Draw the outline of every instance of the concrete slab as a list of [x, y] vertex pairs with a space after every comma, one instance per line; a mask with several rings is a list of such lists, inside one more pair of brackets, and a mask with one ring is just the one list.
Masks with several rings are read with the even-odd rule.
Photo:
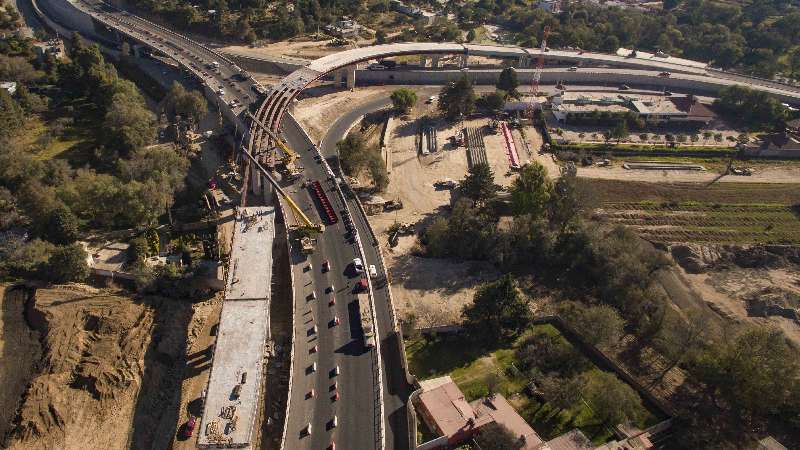
[[269, 297], [270, 289], [272, 261], [272, 243], [275, 231], [274, 226], [275, 210], [271, 207], [248, 207], [246, 208], [237, 208], [234, 233], [226, 287], [226, 301], [250, 299], [265, 299]]
[[269, 337], [269, 312], [272, 269], [272, 249], [275, 231], [274, 224], [275, 210], [271, 207], [237, 208], [225, 300], [223, 304], [205, 400], [203, 415], [200, 425], [197, 444], [199, 448], [251, 448], [254, 426], [260, 402], [266, 342]]

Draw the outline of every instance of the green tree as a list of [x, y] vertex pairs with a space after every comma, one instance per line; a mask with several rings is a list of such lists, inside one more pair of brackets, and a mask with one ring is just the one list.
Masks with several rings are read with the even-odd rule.
[[459, 189], [462, 194], [468, 198], [472, 199], [476, 204], [481, 205], [495, 197], [498, 187], [494, 182], [494, 174], [490, 167], [487, 163], [479, 163], [474, 165], [470, 168], [466, 177], [459, 185]]
[[130, 155], [135, 150], [150, 144], [154, 141], [156, 133], [155, 117], [146, 107], [141, 96], [132, 97], [127, 95], [115, 94], [112, 99], [111, 103], [104, 120], [103, 132], [106, 147], [115, 154], [126, 156]]
[[591, 408], [595, 417], [599, 419], [603, 426], [615, 425], [629, 420], [634, 421], [643, 415], [644, 409], [637, 393], [629, 386], [610, 373], [599, 371], [591, 371], [586, 374], [582, 395]]
[[549, 374], [538, 380], [536, 383], [546, 401], [552, 406], [561, 410], [570, 409], [580, 401], [580, 394], [583, 388], [584, 379], [579, 376], [574, 376], [566, 378], [561, 378], [553, 374]]
[[188, 91], [181, 84], [175, 81], [165, 97], [165, 106], [168, 112], [173, 116], [177, 114], [186, 117], [190, 117], [196, 124], [207, 112], [207, 102], [200, 92], [196, 91]]
[[552, 194], [553, 187], [547, 175], [547, 171], [541, 164], [536, 161], [531, 161], [531, 163], [523, 167], [518, 177], [512, 182], [511, 189], [511, 202], [514, 215], [518, 216], [528, 214], [534, 217], [539, 217], [544, 215], [547, 209], [548, 202]]
[[468, 30], [466, 37], [466, 41], [469, 42], [473, 42], [476, 38], [476, 34], [475, 30], [471, 28], [471, 29]]
[[367, 150], [363, 136], [359, 133], [351, 133], [336, 144], [342, 168], [346, 174], [350, 175], [354, 174], [363, 167], [367, 160]]
[[780, 330], [760, 327], [747, 327], [732, 339], [721, 339], [708, 346], [690, 365], [690, 370], [710, 391], [711, 395], [720, 395], [734, 404], [740, 411], [758, 415], [772, 414], [785, 407], [791, 399], [792, 391], [800, 374], [799, 361], [797, 352], [787, 344], [785, 336]]
[[70, 244], [74, 242], [78, 239], [79, 227], [79, 220], [67, 207], [60, 207], [51, 213], [44, 232], [44, 238], [55, 244], [62, 245]]
[[17, 133], [21, 128], [24, 122], [24, 112], [20, 106], [8, 93], [5, 89], [0, 89], [0, 138], [7, 138]]
[[499, 79], [496, 88], [501, 91], [505, 92], [507, 96], [516, 98], [520, 96], [517, 90], [519, 86], [516, 70], [512, 67], [509, 67], [502, 70], [499, 76]]
[[438, 105], [439, 110], [443, 112], [448, 119], [452, 120], [467, 116], [473, 112], [475, 107], [476, 96], [471, 82], [464, 76], [456, 82], [447, 85], [441, 90]]
[[387, 43], [386, 42], [387, 36], [386, 32], [382, 29], [380, 29], [376, 31], [375, 38], [375, 44], [379, 44], [378, 45]]
[[56, 283], [79, 282], [83, 281], [89, 276], [89, 269], [87, 263], [87, 254], [80, 244], [75, 243], [70, 245], [57, 247], [54, 249], [47, 264], [47, 269], [45, 275], [48, 280]]
[[495, 282], [486, 284], [478, 288], [472, 304], [465, 307], [462, 313], [466, 326], [474, 336], [480, 336], [492, 340], [500, 340], [517, 335], [525, 329], [529, 324], [531, 316], [528, 299], [520, 294], [512, 275], [506, 274]]
[[583, 337], [586, 342], [596, 346], [611, 347], [617, 344], [623, 334], [624, 321], [615, 309], [607, 305], [586, 306], [573, 302], [567, 302], [559, 306], [559, 316], [572, 328]]
[[401, 88], [392, 92], [390, 98], [396, 110], [404, 114], [409, 112], [417, 102], [417, 97], [415, 92], [406, 88]]
[[131, 240], [129, 244], [128, 252], [128, 256], [130, 260], [134, 265], [142, 263], [147, 257], [149, 253], [149, 246], [147, 240], [144, 236], [138, 236]]
[[485, 108], [495, 113], [502, 110], [504, 108], [506, 95], [505, 92], [499, 90], [485, 95], [481, 98], [481, 102]]
[[630, 135], [626, 120], [620, 120], [610, 131], [610, 137], [616, 139], [618, 144], [619, 144], [621, 140], [625, 139]]
[[475, 437], [475, 441], [481, 450], [517, 450], [521, 448], [521, 443], [517, 436], [511, 431], [503, 425], [497, 422], [493, 422], [481, 427], [478, 433]]

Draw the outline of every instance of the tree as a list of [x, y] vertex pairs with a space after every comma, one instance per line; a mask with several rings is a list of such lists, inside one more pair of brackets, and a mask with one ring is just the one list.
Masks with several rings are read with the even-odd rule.
[[629, 132], [626, 120], [620, 120], [615, 127], [610, 130], [610, 137], [616, 139], [618, 144], [619, 144], [621, 140], [625, 139], [629, 136]]
[[24, 121], [24, 112], [20, 106], [8, 93], [5, 89], [0, 89], [0, 138], [6, 138], [17, 133], [22, 126]]
[[511, 202], [514, 215], [519, 216], [525, 214], [529, 214], [534, 217], [541, 217], [546, 211], [548, 202], [552, 194], [553, 187], [547, 176], [547, 171], [541, 164], [536, 161], [531, 161], [531, 163], [523, 167], [518, 177], [513, 182], [511, 186]]
[[417, 97], [415, 92], [406, 88], [401, 88], [392, 92], [390, 98], [396, 110], [404, 114], [409, 112], [417, 102]]
[[568, 302], [559, 306], [559, 316], [572, 328], [583, 337], [586, 342], [596, 346], [611, 347], [618, 343], [623, 333], [624, 321], [615, 309], [607, 305], [585, 306], [572, 302]]
[[762, 91], [756, 91], [740, 85], [734, 85], [721, 90], [718, 98], [714, 103], [722, 115], [735, 122], [753, 129], [762, 129], [776, 126], [787, 117], [787, 110], [778, 99]]
[[89, 274], [89, 269], [87, 263], [87, 254], [80, 244], [75, 243], [71, 245], [56, 247], [53, 251], [46, 266], [47, 268], [45, 275], [47, 279], [55, 283], [80, 282], [85, 280]]
[[54, 244], [63, 245], [74, 243], [78, 238], [79, 226], [79, 220], [72, 211], [65, 207], [60, 207], [51, 213], [43, 234], [46, 239]]
[[468, 30], [466, 37], [466, 41], [469, 42], [473, 42], [476, 38], [476, 34], [475, 30], [471, 28], [472, 29]]
[[504, 91], [499, 91], [499, 90], [485, 95], [481, 98], [481, 102], [485, 108], [489, 110], [494, 113], [500, 111], [504, 108], [506, 95]]
[[733, 403], [734, 407], [750, 414], [764, 415], [777, 412], [791, 400], [792, 391], [800, 374], [800, 367], [797, 352], [787, 344], [785, 336], [780, 330], [760, 327], [746, 327], [731, 339], [719, 339], [707, 347], [690, 365], [691, 372], [708, 387], [712, 396], [719, 395]]
[[634, 390], [611, 373], [599, 371], [593, 371], [586, 374], [584, 387], [582, 391], [582, 395], [591, 408], [595, 417], [597, 417], [603, 426], [615, 425], [629, 420], [634, 421], [642, 415], [644, 411], [640, 398]]
[[465, 326], [472, 331], [473, 336], [482, 336], [491, 340], [501, 340], [510, 336], [516, 336], [529, 325], [531, 313], [528, 299], [520, 294], [512, 275], [506, 274], [496, 282], [484, 284], [476, 292], [472, 305], [465, 306], [462, 313], [465, 320]]
[[472, 199], [476, 204], [480, 205], [493, 198], [496, 194], [498, 187], [494, 182], [494, 174], [490, 167], [487, 163], [479, 163], [474, 165], [470, 168], [466, 177], [459, 185], [459, 189], [462, 194], [468, 198]]
[[580, 394], [583, 387], [584, 379], [579, 376], [574, 376], [566, 378], [561, 378], [553, 374], [549, 374], [544, 377], [536, 381], [537, 386], [545, 399], [552, 406], [561, 410], [572, 408], [576, 403], [580, 401]]
[[164, 100], [167, 111], [172, 115], [179, 115], [190, 118], [197, 124], [207, 112], [207, 103], [205, 98], [197, 91], [188, 91], [181, 84], [176, 81], [168, 92]]
[[565, 232], [571, 224], [574, 224], [584, 209], [585, 205], [590, 204], [588, 190], [583, 188], [578, 184], [576, 174], [565, 173], [557, 179], [553, 186], [548, 205], [548, 217], [550, 225], [556, 229], [561, 233]]
[[119, 94], [115, 94], [112, 99], [110, 107], [105, 117], [103, 132], [106, 147], [114, 153], [124, 156], [128, 156], [135, 150], [150, 144], [154, 141], [156, 133], [155, 119], [152, 113], [147, 109], [141, 96], [133, 97]]
[[503, 425], [497, 422], [492, 422], [480, 428], [479, 432], [475, 437], [475, 441], [482, 450], [517, 450], [521, 448], [521, 443], [517, 436]]
[[474, 111], [476, 98], [474, 90], [471, 83], [466, 76], [462, 76], [458, 81], [447, 85], [441, 90], [438, 105], [439, 110], [443, 112], [448, 119], [453, 120], [470, 114]]
[[142, 236], [138, 236], [129, 242], [128, 253], [129, 260], [135, 265], [142, 263], [147, 257], [149, 252], [149, 246], [146, 238]]
[[507, 96], [515, 98], [519, 96], [517, 89], [519, 84], [516, 71], [513, 67], [509, 67], [502, 70], [499, 76], [499, 79], [496, 88], [506, 93]]
[[363, 167], [367, 160], [367, 153], [366, 144], [363, 137], [360, 133], [351, 133], [336, 144], [337, 150], [342, 168], [346, 174], [350, 175], [354, 174]]
[[380, 29], [376, 31], [375, 38], [375, 44], [379, 44], [378, 45], [387, 43], [386, 42], [387, 36], [386, 32], [382, 29]]

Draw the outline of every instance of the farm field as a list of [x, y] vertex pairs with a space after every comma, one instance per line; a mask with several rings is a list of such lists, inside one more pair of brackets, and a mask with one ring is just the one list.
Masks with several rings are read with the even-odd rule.
[[645, 238], [652, 241], [665, 243], [784, 244], [800, 244], [800, 184], [717, 183], [709, 185], [689, 183], [652, 183], [578, 179], [594, 207], [593, 218], [611, 223], [616, 223], [633, 227]]
[[697, 202], [661, 202], [643, 201], [628, 203], [606, 203], [595, 211], [594, 217], [607, 222], [629, 226], [635, 229], [644, 238], [651, 241], [666, 243], [720, 243], [743, 244], [750, 243], [773, 244], [800, 244], [800, 211], [795, 207], [778, 204], [728, 204]]

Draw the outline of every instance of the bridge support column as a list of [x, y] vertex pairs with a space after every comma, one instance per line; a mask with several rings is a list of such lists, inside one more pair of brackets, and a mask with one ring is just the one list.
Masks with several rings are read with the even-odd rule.
[[334, 85], [336, 88], [340, 87], [345, 77], [345, 70], [343, 69], [341, 70], [334, 71]]
[[436, 55], [432, 57], [431, 67], [434, 68], [439, 68], [440, 64], [440, 59], [442, 58], [438, 55]]
[[468, 65], [468, 55], [466, 54], [462, 54], [460, 60], [460, 67], [462, 68], [466, 68]]
[[424, 67], [423, 68], [427, 66], [427, 56], [425, 55], [420, 55], [420, 61], [419, 63], [420, 67]]
[[521, 56], [518, 58], [517, 67], [520, 68], [527, 68], [529, 65], [529, 58], [526, 56]]
[[355, 77], [356, 65], [351, 65], [353, 66], [349, 66], [345, 69], [346, 71], [346, 87], [349, 89], [353, 89], [355, 86], [355, 81], [356, 81]]

